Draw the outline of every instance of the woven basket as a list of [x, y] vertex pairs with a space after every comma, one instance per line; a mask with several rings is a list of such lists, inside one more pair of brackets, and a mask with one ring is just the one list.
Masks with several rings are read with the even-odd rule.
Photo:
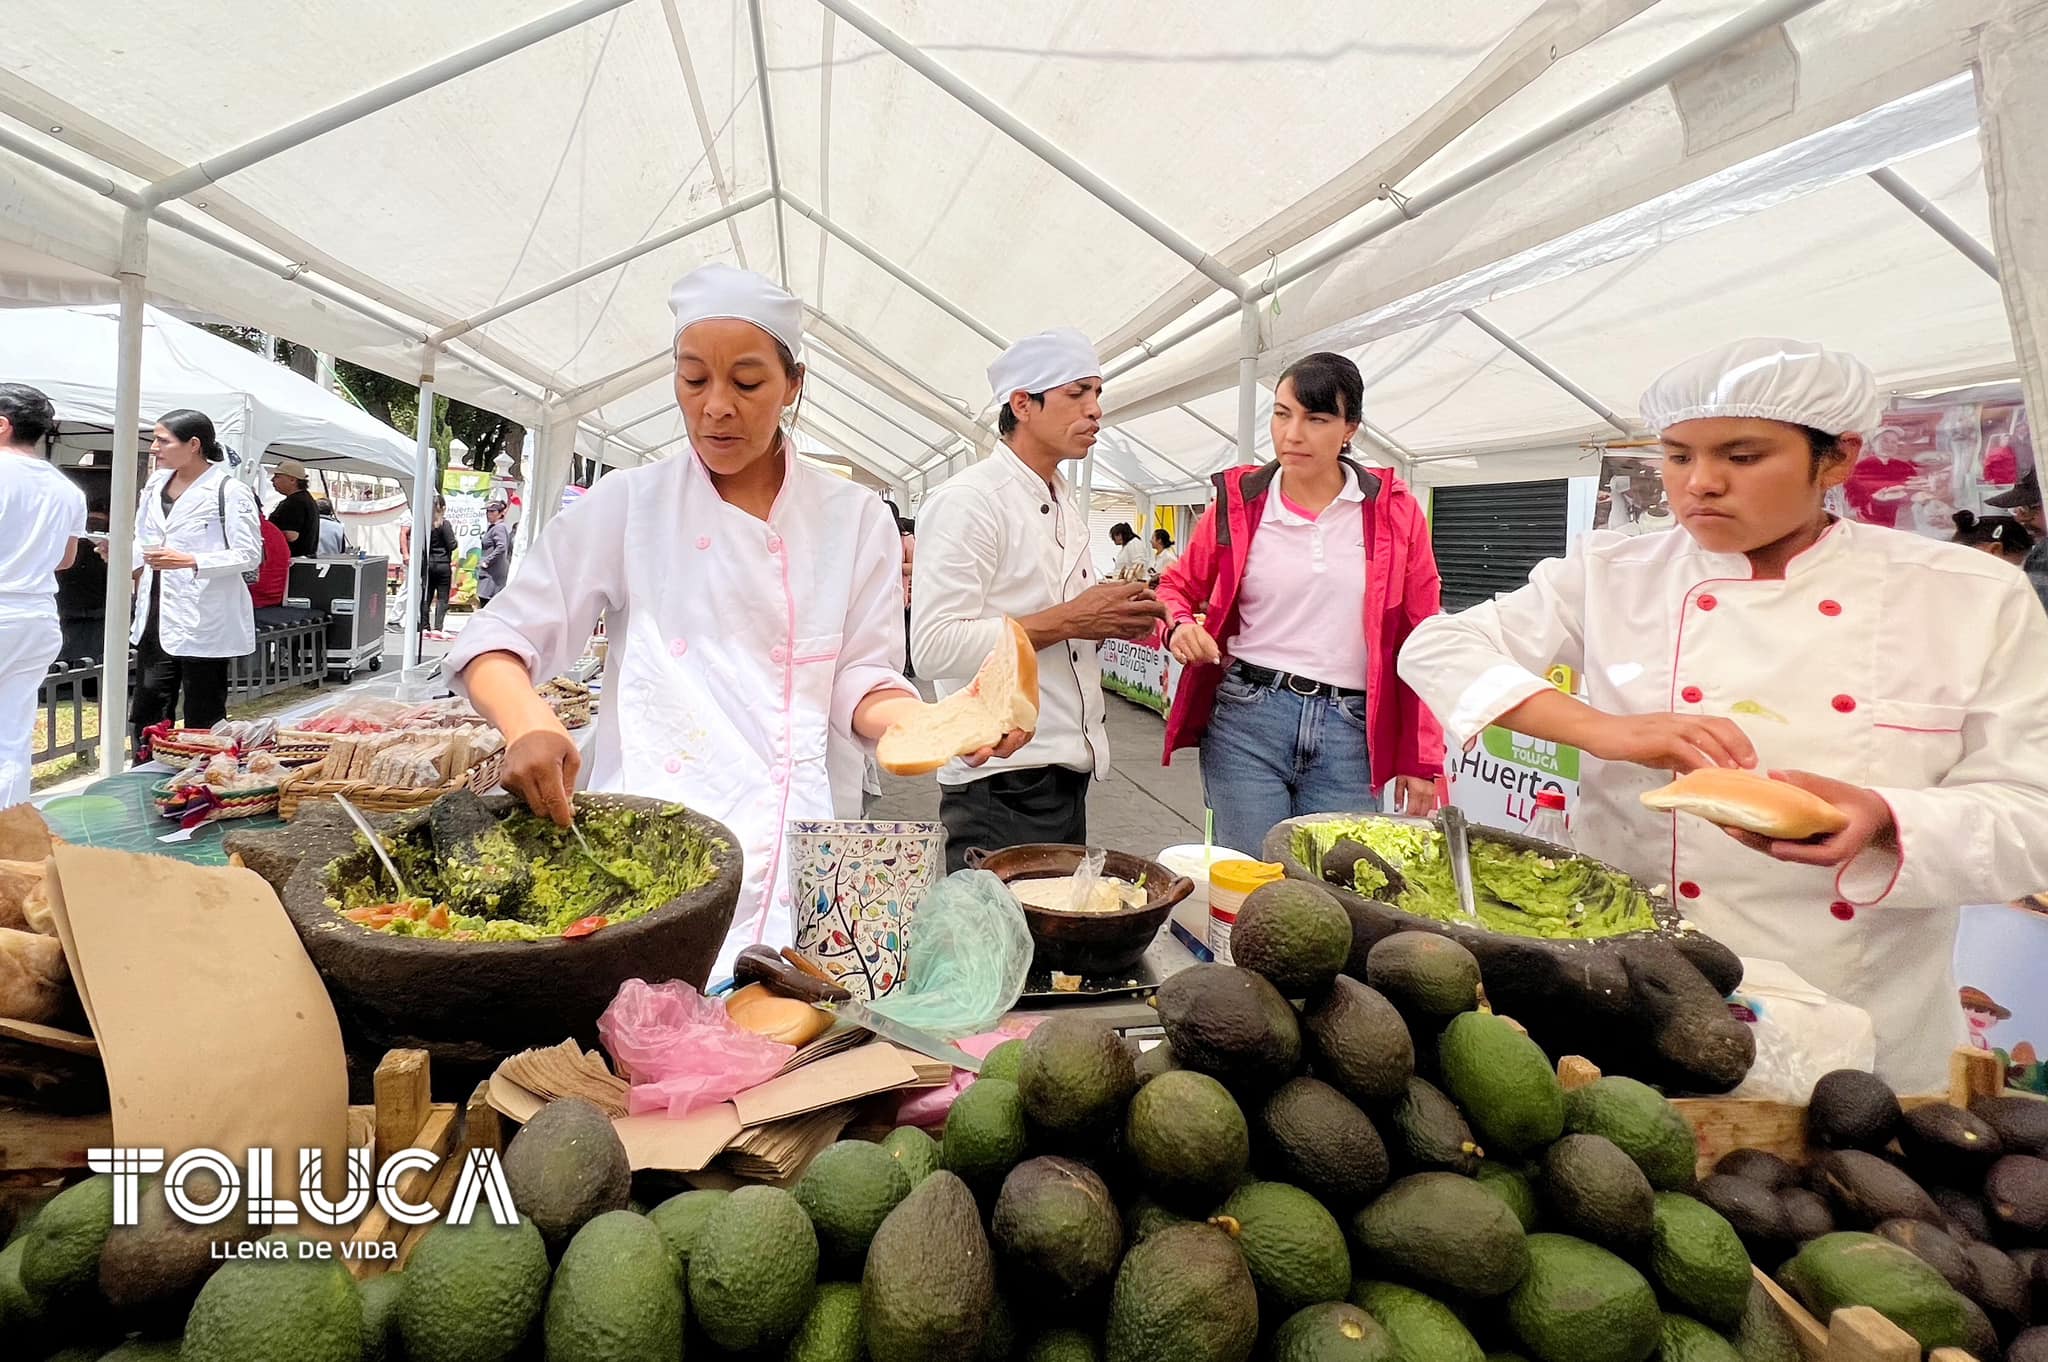
[[275, 744], [274, 751], [280, 763], [292, 767], [312, 765], [324, 761], [334, 740], [328, 735], [294, 732], [289, 734], [280, 734]]
[[[253, 817], [273, 812], [280, 806], [280, 789], [275, 785], [227, 791], [209, 789], [215, 803], [205, 822]], [[175, 776], [151, 785], [152, 802], [160, 815], [169, 818], [180, 818], [190, 809], [193, 796], [199, 792], [192, 788], [174, 788]]]
[[210, 731], [179, 728], [164, 723], [146, 728], [143, 735], [149, 746], [151, 758], [179, 772], [196, 762], [208, 760], [217, 755], [236, 754], [236, 748], [197, 744], [194, 740], [201, 737], [212, 738]]
[[296, 771], [286, 776], [279, 789], [279, 815], [288, 821], [294, 818], [306, 802], [340, 794], [364, 812], [393, 813], [424, 807], [456, 789], [468, 788], [481, 795], [497, 788], [504, 766], [504, 751], [502, 747], [457, 779], [429, 787], [390, 787], [352, 780], [324, 780], [312, 771]]

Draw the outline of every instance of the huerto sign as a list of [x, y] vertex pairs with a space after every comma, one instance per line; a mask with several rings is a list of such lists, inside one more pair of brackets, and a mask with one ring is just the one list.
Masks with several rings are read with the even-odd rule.
[[[161, 1174], [166, 1205], [174, 1216], [190, 1225], [210, 1225], [224, 1220], [241, 1205], [251, 1226], [295, 1226], [304, 1218], [331, 1228], [354, 1223], [373, 1202], [397, 1225], [418, 1226], [443, 1217], [430, 1203], [412, 1201], [399, 1194], [399, 1181], [409, 1173], [431, 1173], [441, 1156], [425, 1148], [400, 1150], [374, 1170], [369, 1149], [352, 1149], [346, 1157], [346, 1188], [337, 1200], [325, 1194], [325, 1153], [318, 1149], [300, 1149], [297, 1200], [277, 1197], [273, 1151], [252, 1148], [240, 1166], [219, 1150], [192, 1149], [167, 1160], [165, 1149], [148, 1147], [98, 1147], [87, 1150], [88, 1167], [113, 1179], [113, 1225], [130, 1227], [139, 1223], [141, 1178]], [[496, 1151], [475, 1148], [467, 1152], [444, 1219], [456, 1224], [468, 1224], [483, 1201], [497, 1225], [516, 1224], [518, 1215]], [[267, 1250], [257, 1244], [214, 1245], [215, 1257], [284, 1256], [286, 1249]], [[395, 1256], [395, 1243], [357, 1245], [343, 1243], [340, 1256]], [[188, 1182], [202, 1172], [218, 1185], [211, 1195], [201, 1200], [188, 1193]], [[323, 1240], [300, 1243], [299, 1257], [331, 1257], [335, 1246]]]

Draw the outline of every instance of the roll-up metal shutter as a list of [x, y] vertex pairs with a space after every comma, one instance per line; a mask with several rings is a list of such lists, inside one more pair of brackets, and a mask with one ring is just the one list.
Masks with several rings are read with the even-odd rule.
[[1441, 578], [1444, 610], [1454, 612], [1523, 586], [1537, 562], [1566, 552], [1568, 483], [1561, 479], [1506, 484], [1441, 486], [1431, 492], [1432, 543]]

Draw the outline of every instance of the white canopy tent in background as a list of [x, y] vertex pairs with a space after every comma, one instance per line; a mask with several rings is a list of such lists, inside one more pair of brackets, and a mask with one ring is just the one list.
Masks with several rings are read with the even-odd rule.
[[[396, 479], [410, 484], [414, 476], [413, 445], [389, 426], [281, 365], [151, 307], [144, 309], [139, 432], [164, 412], [181, 407], [199, 410], [212, 419], [221, 442], [240, 457], [238, 476], [255, 483], [262, 459], [292, 457], [311, 468]], [[115, 364], [119, 309], [106, 305], [60, 308], [0, 309], [0, 376], [34, 386], [50, 396], [62, 424], [59, 461], [69, 462], [64, 450], [115, 448]]]
[[[1131, 0], [458, 0], [276, 6], [265, 0], [215, 0], [200, 14], [143, 0], [19, 0], [0, 69], [0, 243], [118, 283], [133, 322], [146, 295], [227, 316], [488, 407], [536, 428], [535, 520], [557, 505], [579, 424], [627, 459], [677, 450], [665, 286], [692, 265], [721, 258], [779, 275], [809, 303], [814, 370], [803, 428], [909, 498], [987, 449], [985, 365], [1005, 339], [1058, 323], [1087, 328], [1109, 359], [1112, 438], [1084, 476], [1144, 498], [1196, 498], [1208, 473], [1255, 452], [1261, 385], [1303, 349], [1333, 344], [1362, 354], [1375, 451], [1402, 463], [1562, 445], [1627, 428], [1637, 375], [1662, 355], [1764, 326], [1853, 346], [1884, 308], [1886, 380], [2011, 363], [2013, 348], [1986, 328], [1982, 271], [1932, 227], [1966, 245], [1987, 214], [1956, 148], [1976, 126], [2015, 163], [2040, 139], [2000, 139], [1996, 96], [1963, 118], [1983, 24], [2031, 32], [2044, 0], [1439, 0], [1360, 7], [1351, 0], [1164, 6]], [[2040, 215], [2012, 203], [2043, 182], [2005, 167], [1988, 188], [2010, 299], [2041, 269]], [[2013, 42], [2000, 89], [2038, 91], [2032, 45]], [[1852, 234], [1800, 209], [1831, 194], [1861, 225]], [[201, 97], [162, 98], [164, 71]]]

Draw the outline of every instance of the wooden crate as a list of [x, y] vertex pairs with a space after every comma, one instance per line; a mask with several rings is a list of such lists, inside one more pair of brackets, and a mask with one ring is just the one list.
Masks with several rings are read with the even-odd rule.
[[[1700, 1098], [1672, 1100], [1694, 1129], [1699, 1145], [1698, 1175], [1705, 1177], [1725, 1154], [1739, 1148], [1763, 1149], [1796, 1164], [1806, 1164], [1812, 1153], [1805, 1136], [1805, 1106], [1752, 1099]], [[1825, 1325], [1759, 1267], [1753, 1267], [1753, 1276], [1793, 1330], [1807, 1362], [1921, 1362], [1922, 1352], [1916, 1340], [1876, 1311], [1862, 1306], [1838, 1310]], [[1951, 1055], [1949, 1092], [1946, 1096], [1903, 1099], [1902, 1106], [1912, 1108], [1945, 1101], [1965, 1108], [1974, 1097], [1998, 1094], [2003, 1088], [2003, 1072], [1994, 1055], [1963, 1046]], [[1567, 1056], [1558, 1063], [1559, 1080], [1568, 1091], [1599, 1079], [1600, 1069], [1581, 1057]], [[1927, 1362], [1976, 1362], [1972, 1355], [1960, 1349], [1942, 1348], [1927, 1355]]]
[[[406, 1200], [425, 1201], [444, 1213], [451, 1201], [466, 1154], [472, 1149], [502, 1150], [503, 1134], [500, 1115], [487, 1102], [487, 1084], [479, 1084], [463, 1107], [430, 1101], [430, 1064], [427, 1052], [419, 1050], [392, 1050], [380, 1063], [374, 1073], [372, 1106], [350, 1108], [350, 1147], [371, 1146], [374, 1168], [395, 1152], [410, 1148], [427, 1149], [442, 1157], [434, 1170], [418, 1170], [401, 1176], [397, 1190]], [[409, 1226], [393, 1222], [375, 1202], [350, 1232], [336, 1234], [361, 1250], [372, 1244], [395, 1245], [396, 1260], [351, 1254], [346, 1262], [351, 1273], [361, 1280], [403, 1266], [414, 1246], [431, 1225]]]

